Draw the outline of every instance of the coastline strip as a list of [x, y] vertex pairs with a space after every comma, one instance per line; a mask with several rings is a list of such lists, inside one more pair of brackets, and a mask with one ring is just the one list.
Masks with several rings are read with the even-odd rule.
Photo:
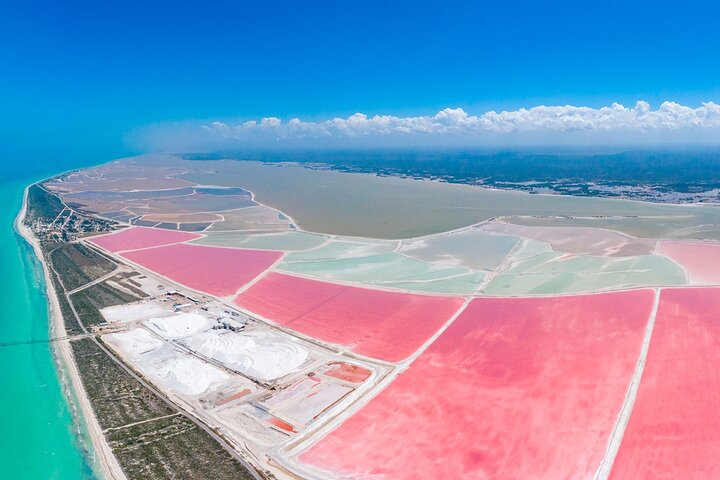
[[[127, 480], [127, 479], [104, 436], [96, 416], [90, 405], [88, 397], [83, 385], [68, 342], [54, 342], [54, 350], [60, 363], [66, 367], [70, 380], [70, 385], [81, 409], [94, 450], [98, 454], [97, 458], [101, 472], [106, 478], [116, 480]], [[28, 191], [30, 186], [24, 190], [22, 207], [15, 221], [16, 230], [32, 247], [34, 253], [42, 266], [47, 293], [50, 326], [55, 332], [57, 336], [66, 336], [64, 321], [55, 289], [49, 274], [49, 268], [37, 238], [24, 223], [27, 212]]]

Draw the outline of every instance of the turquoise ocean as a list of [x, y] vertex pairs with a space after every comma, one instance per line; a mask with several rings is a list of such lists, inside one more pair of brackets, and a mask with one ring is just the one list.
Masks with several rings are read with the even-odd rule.
[[[95, 479], [92, 466], [92, 453], [88, 451], [80, 421], [72, 413], [72, 408], [55, 361], [51, 345], [47, 343], [0, 346], [0, 479], [28, 479]], [[14, 230], [14, 220], [21, 206], [23, 191], [26, 185], [43, 176], [26, 177], [10, 170], [9, 176], [0, 180], [0, 274], [2, 289], [0, 300], [0, 343], [31, 340], [46, 339], [50, 334], [47, 300], [42, 270], [30, 247]]]

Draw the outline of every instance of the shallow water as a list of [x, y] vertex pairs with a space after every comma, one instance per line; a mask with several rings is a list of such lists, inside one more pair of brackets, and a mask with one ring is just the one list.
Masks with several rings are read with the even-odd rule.
[[[574, 217], [609, 216], [621, 218], [592, 219], [587, 226], [604, 226], [642, 237], [716, 238], [720, 231], [720, 208], [707, 206], [658, 204], [616, 199], [551, 195], [530, 195], [524, 192], [485, 189], [467, 185], [412, 180], [366, 174], [352, 174], [323, 170], [313, 170], [295, 166], [275, 166], [243, 161], [196, 162], [165, 158], [155, 161], [192, 170], [181, 178], [204, 184], [214, 183], [226, 186], [240, 186], [253, 191], [258, 201], [279, 209], [292, 217], [306, 230], [325, 233], [383, 238], [406, 238], [437, 233], [458, 228], [500, 216], [566, 216]], [[572, 219], [581, 224], [589, 221]], [[560, 223], [565, 226], [567, 219], [563, 218]]]
[[[79, 443], [77, 430], [59, 380], [50, 345], [45, 342], [27, 345], [0, 346], [0, 364], [2, 371], [0, 386], [0, 478], [17, 479], [86, 479], [94, 477]], [[30, 248], [13, 230], [13, 222], [21, 204], [23, 189], [29, 180], [0, 183], [0, 269], [3, 280], [3, 300], [0, 304], [0, 342], [8, 342], [49, 338], [48, 313], [42, 271]]]

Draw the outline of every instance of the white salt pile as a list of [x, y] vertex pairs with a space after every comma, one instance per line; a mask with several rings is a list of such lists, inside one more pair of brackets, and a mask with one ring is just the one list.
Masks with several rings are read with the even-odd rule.
[[197, 395], [229, 379], [229, 375], [223, 371], [187, 353], [177, 350], [171, 345], [156, 337], [150, 332], [142, 328], [136, 328], [125, 332], [109, 334], [103, 337], [105, 341], [116, 349], [138, 369], [160, 387], [178, 393], [188, 395]]
[[191, 348], [232, 368], [254, 378], [265, 380], [271, 380], [284, 376], [301, 366], [309, 356], [308, 351], [291, 338], [268, 332], [260, 332], [254, 331], [237, 333], [223, 330], [209, 330], [191, 337], [185, 341]]
[[186, 337], [201, 332], [210, 328], [215, 322], [207, 317], [194, 313], [178, 313], [174, 315], [150, 319], [145, 322], [147, 326], [160, 335], [165, 338], [174, 339]]
[[185, 395], [195, 395], [205, 392], [214, 384], [229, 380], [229, 375], [217, 368], [195, 357], [175, 351], [175, 355], [166, 357], [163, 362], [156, 362], [146, 367], [148, 375], [159, 380], [169, 389]]
[[109, 334], [104, 336], [103, 340], [122, 352], [128, 357], [133, 360], [139, 358], [143, 355], [156, 350], [163, 346], [164, 342], [156, 337], [150, 332], [140, 327], [123, 332]]

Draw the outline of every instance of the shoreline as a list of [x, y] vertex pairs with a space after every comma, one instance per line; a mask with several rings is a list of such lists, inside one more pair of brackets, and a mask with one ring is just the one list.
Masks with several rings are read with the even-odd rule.
[[[68, 341], [55, 342], [52, 348], [56, 358], [58, 373], [63, 374], [60, 370], [64, 366], [70, 380], [69, 385], [80, 408], [85, 422], [95, 455], [95, 465], [99, 467], [104, 478], [110, 480], [128, 480], [125, 475], [106, 440], [86, 393]], [[47, 264], [38, 240], [29, 228], [24, 224], [27, 208], [28, 185], [24, 188], [22, 207], [15, 220], [15, 229], [20, 236], [31, 245], [34, 254], [42, 266], [48, 302], [49, 328], [58, 336], [66, 335], [64, 320], [54, 286], [50, 278]]]

